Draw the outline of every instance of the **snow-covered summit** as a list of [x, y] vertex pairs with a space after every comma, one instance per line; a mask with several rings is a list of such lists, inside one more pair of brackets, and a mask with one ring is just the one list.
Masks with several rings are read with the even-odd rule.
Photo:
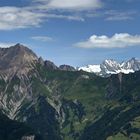
[[134, 73], [135, 71], [139, 71], [140, 69], [140, 60], [135, 59], [137, 58], [133, 58], [125, 62], [119, 63], [116, 61], [112, 59], [106, 60], [104, 60], [102, 64], [98, 65], [90, 65], [78, 68], [78, 70], [82, 70], [88, 72], [94, 73], [99, 75], [101, 76], [105, 76], [113, 74], [123, 73], [125, 74]]
[[100, 73], [101, 71], [100, 65], [89, 65], [85, 67], [81, 67], [77, 69], [80, 70], [82, 70], [87, 72], [96, 73]]

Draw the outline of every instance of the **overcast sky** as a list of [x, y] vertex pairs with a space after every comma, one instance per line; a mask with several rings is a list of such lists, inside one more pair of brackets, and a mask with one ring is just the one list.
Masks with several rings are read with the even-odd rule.
[[63, 64], [69, 64], [75, 66], [83, 66], [89, 64], [96, 64], [100, 63], [105, 59], [114, 59], [118, 61], [126, 60], [132, 57], [140, 58], [140, 0], [0, 0], [0, 47], [6, 47], [18, 43], [24, 44], [36, 52], [38, 56], [41, 56], [45, 59], [51, 60], [58, 65]]

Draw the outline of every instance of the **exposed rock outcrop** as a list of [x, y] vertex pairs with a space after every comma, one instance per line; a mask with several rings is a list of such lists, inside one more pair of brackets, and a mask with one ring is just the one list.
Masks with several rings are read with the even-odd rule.
[[52, 62], [48, 60], [47, 59], [44, 63], [46, 69], [49, 70], [58, 70], [59, 68]]

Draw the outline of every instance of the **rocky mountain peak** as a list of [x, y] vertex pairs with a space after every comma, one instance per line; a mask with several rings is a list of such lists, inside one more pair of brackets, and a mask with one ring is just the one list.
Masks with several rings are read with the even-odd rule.
[[45, 66], [47, 70], [58, 70], [58, 67], [52, 62], [48, 60], [47, 59], [44, 63]]
[[14, 73], [18, 71], [20, 71], [20, 73], [25, 73], [25, 71], [27, 72], [32, 66], [34, 63], [38, 61], [38, 58], [34, 52], [25, 46], [18, 43], [14, 46], [12, 46], [8, 48], [0, 48], [0, 72], [9, 74], [10, 73]]
[[133, 58], [129, 60], [125, 63], [124, 63], [122, 67], [125, 69], [130, 69], [134, 71], [136, 71], [140, 70], [140, 61], [133, 57]]
[[104, 73], [107, 73], [108, 71], [111, 72], [109, 71], [114, 72], [117, 70], [120, 70], [120, 64], [114, 60], [112, 59], [107, 60], [103, 61], [104, 62], [100, 65], [103, 72], [104, 70]]
[[116, 61], [112, 59], [106, 59], [108, 60], [104, 60], [102, 64], [112, 66], [117, 66], [117, 68], [120, 64]]

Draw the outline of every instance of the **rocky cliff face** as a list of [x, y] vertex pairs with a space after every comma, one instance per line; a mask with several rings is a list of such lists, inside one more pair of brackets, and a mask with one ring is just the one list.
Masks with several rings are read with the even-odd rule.
[[52, 62], [48, 60], [47, 59], [44, 63], [45, 66], [47, 70], [58, 70], [59, 68]]
[[9, 76], [9, 78], [16, 73], [18, 75], [27, 75], [27, 74], [35, 65], [35, 64], [38, 60], [37, 56], [29, 49], [20, 44], [16, 44], [16, 45], [9, 48], [0, 48], [0, 72], [1, 76], [6, 77], [4, 76]]
[[35, 67], [38, 62], [38, 57], [29, 49], [19, 44], [16, 45], [9, 48], [0, 49], [0, 73], [1, 79], [0, 77], [1, 83], [0, 87], [1, 85], [0, 98], [1, 100], [0, 105], [1, 109], [13, 120], [16, 115], [16, 114], [20, 108], [23, 102], [28, 99], [29, 100], [33, 99], [32, 98], [31, 88], [31, 84], [29, 80], [30, 79], [29, 74]]

